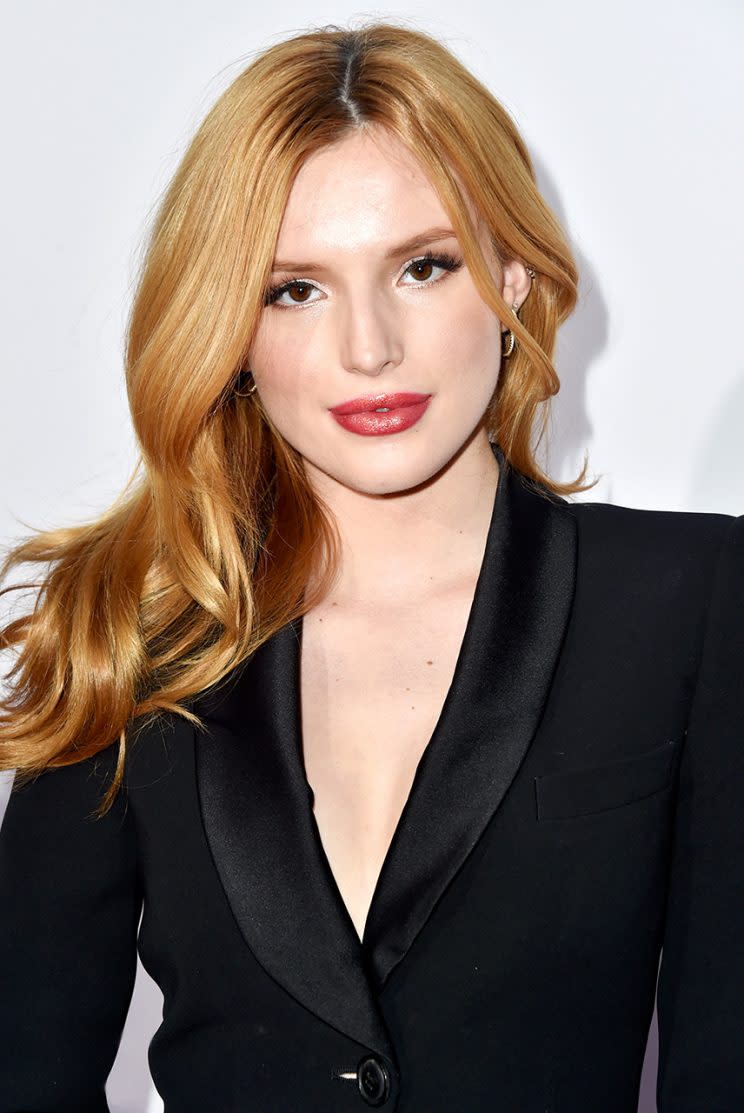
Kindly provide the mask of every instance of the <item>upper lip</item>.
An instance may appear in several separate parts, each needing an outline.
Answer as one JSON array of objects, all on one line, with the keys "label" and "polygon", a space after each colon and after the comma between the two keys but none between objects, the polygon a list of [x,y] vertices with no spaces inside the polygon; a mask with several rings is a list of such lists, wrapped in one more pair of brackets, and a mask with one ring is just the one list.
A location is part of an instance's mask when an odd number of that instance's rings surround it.
[{"label": "upper lip", "polygon": [[385,407],[390,409],[420,403],[428,398],[431,394],[426,394],[407,392],[398,392],[394,393],[361,396],[330,408],[333,413],[341,415],[373,410],[378,408]]}]

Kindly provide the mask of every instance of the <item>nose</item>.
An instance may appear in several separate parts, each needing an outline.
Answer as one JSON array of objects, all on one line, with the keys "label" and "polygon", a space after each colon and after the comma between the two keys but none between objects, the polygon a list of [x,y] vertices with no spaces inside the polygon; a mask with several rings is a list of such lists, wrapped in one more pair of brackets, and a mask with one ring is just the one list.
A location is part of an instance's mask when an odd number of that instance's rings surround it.
[{"label": "nose", "polygon": [[402,340],[399,320],[396,316],[395,310],[380,291],[357,285],[340,306],[337,320],[340,363],[346,370],[375,377],[390,363],[397,364],[402,360]]}]

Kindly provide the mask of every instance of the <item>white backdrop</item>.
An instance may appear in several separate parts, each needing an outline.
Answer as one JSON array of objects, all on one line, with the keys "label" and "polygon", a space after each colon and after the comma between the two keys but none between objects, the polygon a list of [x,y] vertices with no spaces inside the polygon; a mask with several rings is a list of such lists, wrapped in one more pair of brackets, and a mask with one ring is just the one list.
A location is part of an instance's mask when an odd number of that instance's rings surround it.
[{"label": "white backdrop", "polygon": [[[744,354],[740,353],[743,233],[740,210],[744,187],[742,136],[744,6],[733,0],[712,0],[704,9],[686,0],[630,0],[611,9],[586,0],[508,4],[501,0],[459,0],[456,19],[444,2],[358,9],[343,2],[257,6],[229,0],[130,0],[127,5],[33,2],[8,9],[1,86],[6,170],[0,182],[3,221],[0,444],[0,544],[8,545],[30,526],[56,526],[94,516],[118,493],[136,460],[122,377],[123,330],[144,225],[200,119],[255,51],[308,26],[378,17],[400,20],[442,38],[511,111],[531,150],[542,191],[568,231],[581,272],[580,305],[560,336],[557,365],[563,388],[553,405],[550,451],[542,462],[561,480],[576,476],[586,450],[600,483],[584,498],[646,508],[744,513]],[[132,1006],[108,1089],[112,1113],[162,1113],[146,1067],[147,1044],[161,1021],[162,995],[140,965]],[[652,1113],[656,1055],[655,1016],[644,1067],[640,1113]]]}]

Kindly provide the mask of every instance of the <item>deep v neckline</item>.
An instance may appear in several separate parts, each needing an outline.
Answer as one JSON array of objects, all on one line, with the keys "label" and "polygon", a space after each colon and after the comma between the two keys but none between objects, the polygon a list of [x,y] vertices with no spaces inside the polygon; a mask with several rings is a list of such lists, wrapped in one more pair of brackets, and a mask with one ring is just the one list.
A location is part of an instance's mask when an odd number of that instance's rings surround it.
[{"label": "deep v neckline", "polygon": [[[315,793],[309,781],[304,752],[304,735],[302,719],[302,659],[305,616],[301,615],[292,623],[296,641],[296,662],[297,720],[296,724],[297,754],[311,810],[311,822],[317,853],[325,861],[329,883],[339,904],[363,947],[369,947],[368,928],[375,906],[375,902],[396,847],[401,837],[400,833],[407,820],[407,813],[415,794],[425,791],[417,786],[425,774],[423,765],[431,748],[440,745],[439,739],[444,730],[445,717],[457,712],[450,710],[450,705],[464,713],[463,698],[465,648],[472,637],[471,630],[489,557],[489,548],[494,546],[499,493],[503,483],[504,469],[500,467],[492,502],[483,550],[463,632],[460,638],[453,671],[433,728],[419,758],[410,787],[381,863],[367,908],[363,933],[360,937],[325,848],[315,812]],[[492,448],[497,459],[499,453]]]},{"label": "deep v neckline", "polygon": [[314,819],[311,795],[299,745],[299,620],[285,624],[221,684],[198,694],[191,702],[205,729],[195,729],[195,757],[199,804],[206,837],[222,886],[246,943],[269,974],[322,1019],[382,1054],[392,1051],[375,997],[432,917],[439,902],[494,817],[527,752],[542,715],[570,615],[576,574],[576,519],[561,499],[541,490],[510,466],[497,444],[492,444],[501,470],[485,552],[453,678],[380,871],[360,942],[330,869]]}]

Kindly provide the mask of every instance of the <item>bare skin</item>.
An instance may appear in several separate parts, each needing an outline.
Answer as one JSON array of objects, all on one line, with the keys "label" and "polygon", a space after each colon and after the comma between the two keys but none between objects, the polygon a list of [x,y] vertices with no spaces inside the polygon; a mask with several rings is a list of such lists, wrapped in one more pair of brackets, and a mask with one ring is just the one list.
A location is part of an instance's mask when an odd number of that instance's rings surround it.
[{"label": "bare skin", "polygon": [[361,939],[378,876],[410,790],[417,766],[433,732],[451,682],[475,587],[475,574],[407,604],[342,606],[333,601],[313,610],[305,619],[301,665],[302,723],[306,775],[315,793],[314,813],[324,847],[346,907]]},{"label": "bare skin", "polygon": [[[440,200],[414,157],[392,137],[370,128],[311,156],[295,178],[278,239],[275,260],[317,263],[317,269],[277,269],[271,279],[276,286],[300,277],[302,285],[265,308],[249,357],[261,404],[282,435],[302,454],[307,476],[336,519],[342,543],[339,575],[329,598],[304,616],[301,661],[302,743],[306,774],[315,796],[315,817],[332,872],[358,934],[362,936],[378,875],[410,790],[417,765],[431,737],[451,682],[481,566],[499,471],[482,419],[497,382],[501,364],[501,333],[506,327],[483,301],[464,263],[451,273],[434,264],[412,268],[412,261],[444,250],[462,261],[462,253]],[[328,407],[359,395],[402,389],[434,395],[424,417],[405,432],[378,437],[362,437],[339,426]],[[530,291],[530,278],[519,260],[499,261],[486,230],[471,207],[494,280],[508,304],[520,306]],[[434,228],[445,230],[436,241],[388,260],[388,249]]]}]

